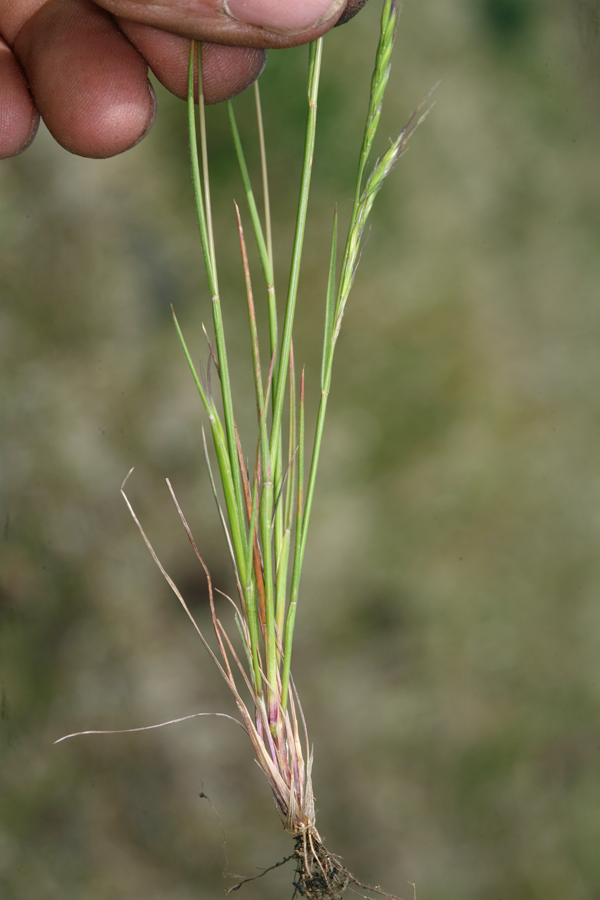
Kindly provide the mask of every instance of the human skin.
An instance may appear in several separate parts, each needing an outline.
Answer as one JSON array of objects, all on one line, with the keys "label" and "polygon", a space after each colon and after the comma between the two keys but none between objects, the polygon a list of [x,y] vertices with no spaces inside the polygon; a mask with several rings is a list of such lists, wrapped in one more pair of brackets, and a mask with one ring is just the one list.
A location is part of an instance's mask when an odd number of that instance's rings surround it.
[{"label": "human skin", "polygon": [[168,90],[182,98],[186,96],[190,37],[203,41],[203,78],[206,103],[216,103],[242,92],[257,78],[264,67],[267,49],[292,47],[314,40],[337,24],[349,20],[367,0],[96,0],[0,0],[0,159],[16,155],[30,146],[41,117],[56,140],[68,150],[82,156],[106,159],[137,144],[151,128],[156,112],[156,99],[148,78],[148,67]]}]

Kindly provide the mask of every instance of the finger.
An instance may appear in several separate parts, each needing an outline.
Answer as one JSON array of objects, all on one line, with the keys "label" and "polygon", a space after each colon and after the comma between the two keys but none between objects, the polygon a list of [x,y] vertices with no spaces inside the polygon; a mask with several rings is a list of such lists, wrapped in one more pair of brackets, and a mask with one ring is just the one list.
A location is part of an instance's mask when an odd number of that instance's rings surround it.
[{"label": "finger", "polygon": [[314,39],[324,33],[335,24],[349,0],[165,0],[98,0],[99,4],[116,17],[151,26],[170,32],[214,43],[260,48],[281,48],[298,45]]},{"label": "finger", "polygon": [[22,152],[32,141],[37,129],[39,119],[22,70],[8,45],[0,37],[0,158],[4,159]]},{"label": "finger", "polygon": [[84,156],[100,158],[115,155],[135,144],[151,126],[155,112],[155,99],[147,78],[147,64],[106,13],[88,0],[50,0],[21,28],[14,45],[15,52],[25,72],[37,107],[48,128],[58,142],[71,152]]},{"label": "finger", "polygon": [[[266,51],[258,49],[226,46],[204,42],[202,46],[202,65],[205,102],[211,104],[232,98],[243,91],[258,78],[266,63]],[[188,70],[191,40],[144,25],[118,20],[119,27],[142,55],[160,82],[171,92],[181,99],[187,98]]]}]

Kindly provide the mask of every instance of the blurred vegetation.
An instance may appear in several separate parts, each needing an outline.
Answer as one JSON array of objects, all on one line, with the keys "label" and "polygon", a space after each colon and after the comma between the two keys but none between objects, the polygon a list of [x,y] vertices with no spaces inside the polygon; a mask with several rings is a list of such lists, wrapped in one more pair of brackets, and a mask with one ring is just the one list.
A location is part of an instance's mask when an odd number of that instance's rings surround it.
[{"label": "blurred vegetation", "polygon": [[[407,897],[415,881],[420,900],[598,900],[600,896],[600,186],[599,8],[595,0],[410,0],[405,4],[383,133],[395,134],[427,90],[443,76],[432,112],[379,200],[339,349],[293,663],[315,750],[315,779],[321,833],[357,876]],[[117,490],[131,465],[130,496],[162,559],[206,625],[206,588],[163,484],[170,476],[219,588],[233,589],[202,456],[199,406],[169,318],[173,302],[196,353],[205,355],[200,325],[210,317],[192,205],[183,104],[162,93],[154,132],[137,149],[110,161],[69,157],[42,130],[29,152],[0,166],[0,261],[2,392],[1,732],[0,896],[7,899],[183,900],[223,897],[223,868],[248,876],[291,849],[246,740],[226,719],[202,719],[155,731],[51,743],[71,730],[141,726],[197,711],[231,711],[231,700],[140,540]],[[316,400],[326,261],[322,257],[335,203],[349,198],[377,28],[378,4],[373,0],[359,17],[327,39],[319,143],[296,355],[307,362],[310,403]],[[262,81],[276,212],[276,246],[283,278],[292,228],[304,114],[305,49],[272,55]],[[210,120],[221,267],[242,429],[248,428],[253,400],[231,197],[242,197],[223,109],[213,109]],[[282,868],[244,889],[246,898],[291,896],[291,871]],[[253,147],[252,94],[237,102],[241,124]]]}]

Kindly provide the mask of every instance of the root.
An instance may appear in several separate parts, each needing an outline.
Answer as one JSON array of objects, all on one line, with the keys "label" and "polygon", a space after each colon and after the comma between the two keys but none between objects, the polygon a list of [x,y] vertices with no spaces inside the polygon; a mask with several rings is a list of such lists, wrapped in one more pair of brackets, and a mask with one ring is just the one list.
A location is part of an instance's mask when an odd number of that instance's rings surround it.
[{"label": "root", "polygon": [[356,893],[350,885],[353,885],[367,891],[381,895],[391,900],[402,900],[400,898],[382,891],[379,886],[372,887],[359,882],[342,864],[340,858],[327,850],[314,829],[310,829],[295,838],[295,857],[297,862],[296,877],[294,883],[295,891],[308,900],[340,900],[347,888]]},{"label": "root", "polygon": [[326,849],[314,831],[309,830],[295,838],[295,857],[297,862],[296,877],[294,884],[295,890],[308,900],[339,900],[353,878],[341,863],[340,859]]},{"label": "root", "polygon": [[295,837],[295,846],[294,853],[250,878],[246,878],[227,890],[227,895],[237,890],[243,885],[262,877],[269,872],[292,859],[297,862],[294,884],[294,898],[298,893],[307,900],[341,900],[343,894],[347,889],[367,900],[371,899],[356,891],[352,886],[385,897],[389,900],[402,900],[402,898],[385,892],[378,886],[372,886],[361,883],[343,866],[340,858],[326,849],[314,827],[310,828]]},{"label": "root", "polygon": [[227,889],[225,892],[228,895],[239,889],[244,885],[260,878],[261,878],[269,872],[283,865],[295,857],[295,853],[291,855],[263,870],[256,875],[243,879],[235,885]]}]

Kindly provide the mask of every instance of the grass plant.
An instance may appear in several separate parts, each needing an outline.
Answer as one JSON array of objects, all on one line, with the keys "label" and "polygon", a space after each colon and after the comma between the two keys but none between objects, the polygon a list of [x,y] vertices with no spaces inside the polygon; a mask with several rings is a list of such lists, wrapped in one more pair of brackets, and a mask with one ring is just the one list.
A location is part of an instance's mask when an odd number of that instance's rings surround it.
[{"label": "grass plant", "polygon": [[230,553],[237,587],[237,599],[229,598],[239,641],[235,641],[216,611],[211,577],[169,482],[169,488],[187,536],[206,575],[217,650],[211,646],[194,619],[180,591],[161,564],[122,488],[123,495],[148,547],[230,689],[259,764],[269,782],[284,826],[295,839],[296,889],[308,898],[338,898],[351,882],[364,888],[323,845],[316,827],[312,779],[312,752],[302,709],[291,672],[294,629],[310,518],[314,499],[336,345],[361,254],[365,229],[375,198],[423,116],[419,107],[394,142],[369,166],[387,84],[399,13],[398,0],[384,0],[379,39],[347,233],[340,248],[337,209],[334,213],[326,290],[319,400],[311,451],[307,453],[305,410],[305,371],[297,372],[292,344],[315,144],[323,38],[309,45],[306,130],[294,240],[282,317],[276,298],[266,157],[258,86],[256,92],[264,214],[259,213],[232,104],[228,103],[229,120],[246,199],[251,229],[262,267],[261,301],[267,304],[268,333],[260,336],[246,243],[246,229],[236,204],[237,226],[246,293],[256,411],[256,441],[253,465],[247,468],[236,421],[214,239],[206,125],[201,77],[201,47],[191,42],[188,87],[188,119],[192,172],[200,239],[211,299],[214,339],[207,338],[208,354],[205,366],[197,367],[174,312],[175,327],[208,420],[209,440],[203,430],[206,463]]}]

